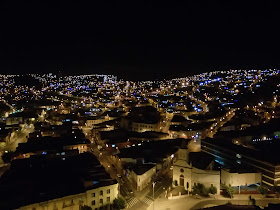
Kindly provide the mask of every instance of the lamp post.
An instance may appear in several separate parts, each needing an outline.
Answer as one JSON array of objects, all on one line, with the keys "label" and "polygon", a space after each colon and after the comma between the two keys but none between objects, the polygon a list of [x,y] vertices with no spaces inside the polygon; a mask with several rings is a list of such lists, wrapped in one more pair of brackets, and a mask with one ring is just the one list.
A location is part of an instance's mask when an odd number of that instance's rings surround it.
[{"label": "lamp post", "polygon": [[155,182],[152,183],[153,189],[153,210],[154,210],[154,203],[155,201],[154,196],[154,192]]},{"label": "lamp post", "polygon": [[239,194],[238,198],[239,196],[238,201],[238,206],[239,204],[240,194],[241,188],[240,190],[241,186],[239,180],[237,180],[238,184],[238,190]]}]

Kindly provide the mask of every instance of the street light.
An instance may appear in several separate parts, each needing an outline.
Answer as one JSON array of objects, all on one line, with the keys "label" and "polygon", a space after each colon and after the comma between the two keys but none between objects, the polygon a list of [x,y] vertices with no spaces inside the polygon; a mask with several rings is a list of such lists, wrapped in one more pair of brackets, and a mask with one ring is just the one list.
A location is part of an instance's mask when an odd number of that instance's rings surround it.
[{"label": "street light", "polygon": [[155,201],[154,196],[154,192],[155,182],[152,183],[153,189],[153,210],[154,210],[154,203]]}]

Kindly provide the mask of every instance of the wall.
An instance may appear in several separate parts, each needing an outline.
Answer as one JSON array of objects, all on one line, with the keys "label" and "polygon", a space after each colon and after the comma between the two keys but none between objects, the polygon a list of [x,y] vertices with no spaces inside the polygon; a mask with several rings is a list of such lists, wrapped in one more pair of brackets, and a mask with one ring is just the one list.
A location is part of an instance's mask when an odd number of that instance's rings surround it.
[{"label": "wall", "polygon": [[227,185],[237,186],[244,185],[249,185],[257,183],[261,183],[261,173],[230,173],[230,171],[226,169],[222,169],[221,172],[221,183]]},{"label": "wall", "polygon": [[[86,192],[87,201],[87,205],[91,207],[92,207],[92,209],[98,208],[102,206],[113,202],[114,199],[118,197],[119,189],[118,183],[110,186],[101,187],[97,189],[90,190]],[[100,204],[100,199],[103,199],[103,205],[101,202]],[[103,191],[103,195],[100,194],[100,191]],[[110,201],[107,201],[107,199],[109,196]],[[95,205],[91,205],[94,204],[91,202],[95,201]],[[107,193],[107,190],[110,190],[110,193]]]},{"label": "wall", "polygon": [[204,170],[199,169],[195,168],[193,168],[192,171],[192,188],[194,185],[194,183],[200,183],[204,184],[206,188],[212,187],[211,186],[211,185],[215,186],[217,189],[217,194],[220,194],[220,181],[221,177],[220,175],[220,171]]},{"label": "wall", "polygon": [[136,174],[132,171],[131,175],[133,180],[136,184],[136,187],[137,191],[140,191],[144,189],[151,181],[151,177],[155,174],[156,174],[156,166],[155,166],[143,174],[142,175],[138,175]]}]

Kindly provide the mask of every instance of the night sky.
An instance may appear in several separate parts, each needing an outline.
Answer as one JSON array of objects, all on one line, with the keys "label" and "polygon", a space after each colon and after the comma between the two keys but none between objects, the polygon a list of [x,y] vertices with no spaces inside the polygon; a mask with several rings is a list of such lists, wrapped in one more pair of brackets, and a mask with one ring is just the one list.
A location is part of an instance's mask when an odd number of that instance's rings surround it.
[{"label": "night sky", "polygon": [[0,53],[0,73],[40,73],[61,71],[66,74],[100,73],[113,74],[125,79],[142,80],[182,77],[202,72],[216,70],[225,70],[239,68],[279,68],[280,52],[280,38],[279,29],[280,25],[279,4],[269,0],[259,1],[202,1],[198,0],[190,1],[170,1],[166,3],[154,3],[150,1],[117,1],[113,3],[104,0],[80,1],[68,1],[8,1],[0,3],[0,36],[1,40]]}]

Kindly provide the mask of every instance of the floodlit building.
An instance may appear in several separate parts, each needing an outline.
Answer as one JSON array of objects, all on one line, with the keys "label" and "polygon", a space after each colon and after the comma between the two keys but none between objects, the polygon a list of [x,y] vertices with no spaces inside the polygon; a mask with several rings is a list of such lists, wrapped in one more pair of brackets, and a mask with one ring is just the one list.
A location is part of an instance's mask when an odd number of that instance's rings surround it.
[{"label": "floodlit building", "polygon": [[246,186],[254,184],[258,183],[261,183],[261,173],[249,171],[250,170],[234,169],[222,169],[221,172],[221,183],[227,186],[229,185],[234,186],[243,186],[248,187]]},{"label": "floodlit building", "polygon": [[137,132],[155,131],[159,131],[159,124],[157,123],[154,124],[150,123],[144,123],[132,122],[132,129],[130,130]]},{"label": "floodlit building", "polygon": [[217,193],[220,194],[220,171],[214,170],[214,159],[212,156],[202,152],[190,152],[185,141],[183,141],[181,146],[178,151],[178,159],[174,162],[173,167],[173,185],[178,186],[182,186],[185,190],[190,191],[192,190],[193,186],[199,183],[204,184],[208,188],[214,185],[217,189]]},{"label": "floodlit building", "polygon": [[[0,183],[0,209],[9,209],[32,210],[49,209],[54,210],[67,209],[80,210],[82,206],[86,205],[94,209],[99,209],[99,208],[113,203],[113,200],[119,196],[119,185],[117,181],[111,178],[104,168],[93,154],[89,153],[81,153],[83,154],[71,155],[62,154],[51,157],[47,157],[47,155],[33,156],[23,159],[13,160],[9,172],[5,177],[5,182]],[[15,186],[14,182],[18,183]]]},{"label": "floodlit building", "polygon": [[80,210],[81,206],[85,205],[89,206],[93,209],[99,208],[103,206],[105,206],[112,203],[114,199],[118,197],[118,183],[113,183],[115,184],[111,184],[92,189],[90,189],[84,192],[66,196],[57,198],[51,200],[35,203],[25,206],[20,207],[19,209],[22,210],[46,209],[52,209],[56,210],[63,209]]},{"label": "floodlit building", "polygon": [[214,142],[212,138],[211,141],[205,140],[202,143],[202,151],[206,151],[207,153],[212,154],[223,161],[223,162],[231,164],[232,163],[236,164],[236,163],[240,164],[244,167],[248,167],[262,174],[261,181],[267,187],[271,188],[275,185],[279,185],[279,178],[280,165],[277,158],[273,157],[273,158],[269,156],[269,154],[265,155],[261,152],[253,150],[249,148],[242,147],[234,144],[227,144],[220,141],[215,141]]},{"label": "floodlit building", "polygon": [[152,164],[145,164],[141,165],[135,165],[131,170],[130,177],[132,181],[133,184],[135,184],[135,187],[137,191],[141,191],[142,190],[152,181],[152,177],[156,174],[156,165]]}]

